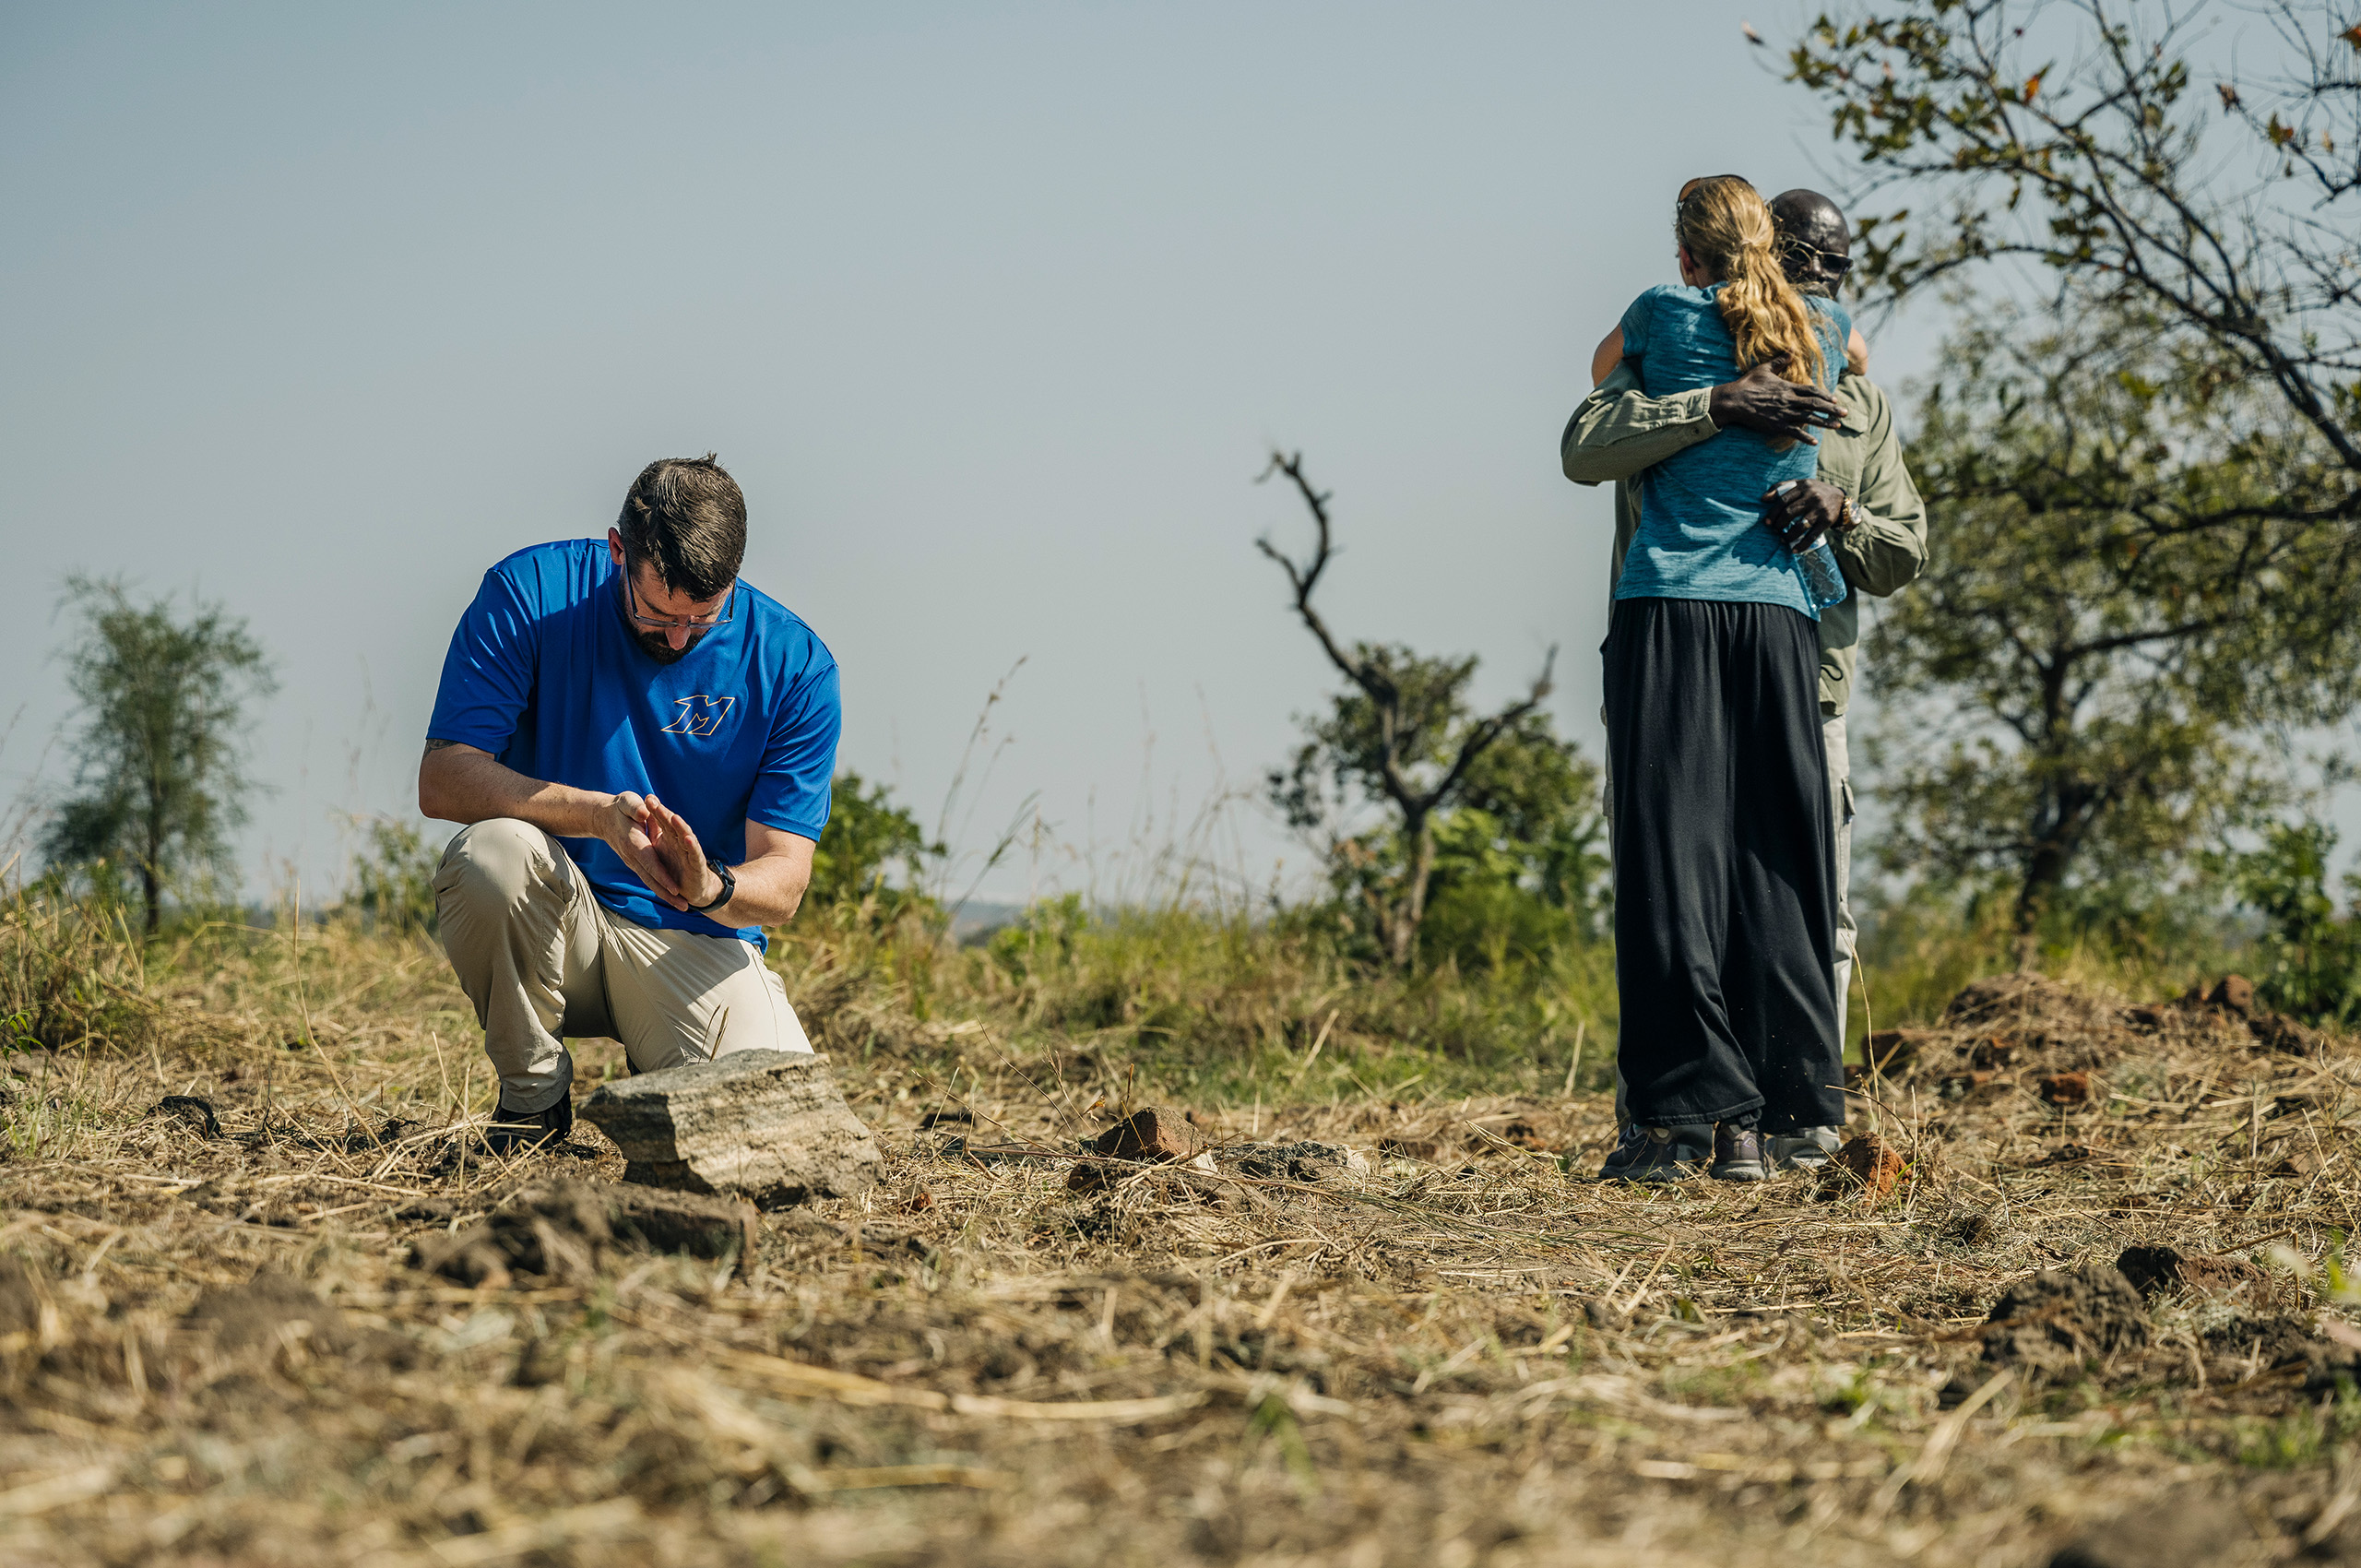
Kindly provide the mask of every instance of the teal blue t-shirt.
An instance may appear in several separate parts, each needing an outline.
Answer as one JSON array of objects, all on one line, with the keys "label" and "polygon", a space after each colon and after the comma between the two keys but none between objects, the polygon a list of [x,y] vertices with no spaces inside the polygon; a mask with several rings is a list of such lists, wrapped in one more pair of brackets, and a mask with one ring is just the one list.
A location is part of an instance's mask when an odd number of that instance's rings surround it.
[{"label": "teal blue t-shirt", "polygon": [[[1801,441],[1781,452],[1758,433],[1730,428],[1686,449],[1643,472],[1641,518],[1614,591],[1615,599],[1666,598],[1780,604],[1817,620],[1796,556],[1762,521],[1762,495],[1776,483],[1815,476],[1818,447]],[[1672,285],[1654,287],[1635,301],[1622,318],[1623,350],[1648,397],[1659,398],[1728,382],[1740,374],[1733,338],[1715,303],[1723,284],[1703,288]],[[1850,316],[1839,301],[1809,296],[1823,350],[1822,389],[1833,389],[1851,331]]]}]

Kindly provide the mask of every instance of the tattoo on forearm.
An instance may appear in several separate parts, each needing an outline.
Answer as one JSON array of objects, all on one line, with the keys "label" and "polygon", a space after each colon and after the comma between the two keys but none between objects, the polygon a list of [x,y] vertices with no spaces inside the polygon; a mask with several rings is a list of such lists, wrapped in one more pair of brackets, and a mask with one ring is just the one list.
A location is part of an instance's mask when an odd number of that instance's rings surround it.
[{"label": "tattoo on forearm", "polygon": [[429,753],[453,746],[459,742],[445,739],[430,737],[424,742],[424,750]]}]

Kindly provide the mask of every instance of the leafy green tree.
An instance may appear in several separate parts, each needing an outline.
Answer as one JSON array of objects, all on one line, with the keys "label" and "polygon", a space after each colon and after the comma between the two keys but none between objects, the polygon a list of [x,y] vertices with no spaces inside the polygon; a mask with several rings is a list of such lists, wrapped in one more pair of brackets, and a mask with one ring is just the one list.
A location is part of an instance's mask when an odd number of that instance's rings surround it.
[{"label": "leafy green tree", "polygon": [[[2347,1027],[2361,1012],[2361,921],[2349,913],[2341,919],[2326,888],[2327,864],[2338,837],[2333,829],[2314,820],[2273,825],[2259,849],[2232,859],[2231,873],[2241,901],[2262,916],[2266,923],[2255,963],[2262,1000],[2272,1008],[2318,1023]],[[2361,897],[2361,880],[2349,873],[2345,880],[2348,901]]]},{"label": "leafy green tree", "polygon": [[439,926],[433,881],[444,851],[440,834],[432,838],[416,824],[376,818],[367,824],[367,847],[353,858],[349,905],[379,929],[391,932],[433,933]]},{"label": "leafy green tree", "polygon": [[[1464,811],[1486,814],[1489,823],[1457,823],[1451,837],[1462,880],[1492,851],[1508,858],[1533,885],[1560,895],[1579,873],[1581,831],[1568,826],[1570,802],[1593,787],[1569,742],[1559,742],[1540,704],[1550,692],[1554,648],[1526,695],[1489,715],[1477,714],[1468,697],[1477,659],[1433,659],[1397,644],[1339,643],[1311,600],[1334,551],[1327,494],[1315,490],[1303,473],[1300,457],[1274,454],[1264,477],[1281,473],[1295,484],[1316,523],[1315,552],[1300,564],[1264,539],[1257,546],[1287,575],[1298,615],[1349,684],[1325,715],[1304,720],[1308,737],[1288,766],[1268,775],[1269,796],[1295,828],[1313,837],[1328,861],[1334,883],[1358,903],[1387,963],[1409,968],[1444,856],[1443,827]],[[1372,806],[1391,814],[1388,828],[1372,835],[1351,827]]]},{"label": "leafy green tree", "polygon": [[[1434,819],[1435,861],[1418,946],[1424,962],[1497,971],[1537,958],[1556,948],[1602,939],[1611,904],[1600,776],[1575,743],[1558,735],[1547,713],[1528,713],[1483,753],[1471,769],[1461,802]],[[1369,883],[1398,875],[1403,848],[1396,835],[1355,841],[1362,852],[1331,865],[1340,891],[1366,909]]]},{"label": "leafy green tree", "polygon": [[82,635],[67,659],[69,686],[80,706],[68,732],[79,759],[75,790],[43,836],[43,851],[53,865],[94,867],[102,880],[117,871],[136,882],[148,937],[159,930],[164,892],[231,881],[227,835],[246,819],[245,801],[256,788],[243,773],[247,707],[277,690],[269,660],[240,620],[217,604],[195,603],[185,617],[176,614],[169,598],[136,606],[120,580],[70,577],[65,602],[82,615]]},{"label": "leafy green tree", "polygon": [[[888,786],[865,782],[857,772],[847,770],[834,780],[830,817],[814,851],[813,874],[805,897],[815,905],[857,904],[873,898],[897,911],[904,900],[922,897],[918,890],[926,861],[946,853],[942,844],[931,842],[908,809],[893,803]],[[896,866],[905,873],[900,888],[889,886],[885,877]]]},{"label": "leafy green tree", "polygon": [[1964,879],[1997,873],[2014,882],[2016,929],[2028,933],[2067,886],[2166,872],[2190,850],[2278,803],[2284,770],[2257,742],[2278,728],[2330,723],[2350,711],[2361,666],[2361,577],[2345,527],[2291,500],[2331,458],[2310,426],[2266,409],[2238,373],[2118,298],[2069,295],[2047,310],[1975,312],[1945,349],[1943,375],[1927,398],[1911,459],[1939,518],[1925,576],[1882,614],[1870,641],[1884,723],[1870,750],[1896,816],[1882,854],[1891,868]]},{"label": "leafy green tree", "polygon": [[[1974,265],[2011,257],[2047,266],[2065,280],[2146,314],[2159,331],[2193,346],[2313,434],[2327,457],[2312,489],[2283,498],[2295,512],[2361,518],[2361,8],[2351,0],[2202,0],[2169,6],[2106,0],[2031,5],[2007,0],[1862,0],[1819,17],[1790,53],[1791,77],[1828,103],[1834,137],[1859,158],[1857,206],[1889,191],[1903,203],[1858,220],[1860,274],[1870,293],[1896,297]],[[2232,49],[2216,25],[2236,25]]]}]

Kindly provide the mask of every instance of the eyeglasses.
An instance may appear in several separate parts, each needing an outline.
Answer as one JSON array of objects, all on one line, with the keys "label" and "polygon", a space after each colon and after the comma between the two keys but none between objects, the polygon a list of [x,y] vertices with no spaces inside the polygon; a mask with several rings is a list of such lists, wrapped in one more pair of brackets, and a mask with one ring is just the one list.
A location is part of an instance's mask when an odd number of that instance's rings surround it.
[{"label": "eyeglasses", "polygon": [[1817,258],[1821,267],[1833,277],[1841,279],[1846,276],[1854,265],[1853,258],[1846,255],[1828,251],[1797,239],[1790,239],[1783,243],[1789,259],[1800,261],[1807,255]]},{"label": "eyeglasses", "polygon": [[654,632],[664,632],[679,629],[696,636],[730,624],[734,616],[735,580],[730,591],[730,602],[719,614],[711,618],[686,617],[668,618],[647,615],[641,612],[633,580],[636,564],[626,552],[623,582],[627,600],[627,619],[643,629]]}]

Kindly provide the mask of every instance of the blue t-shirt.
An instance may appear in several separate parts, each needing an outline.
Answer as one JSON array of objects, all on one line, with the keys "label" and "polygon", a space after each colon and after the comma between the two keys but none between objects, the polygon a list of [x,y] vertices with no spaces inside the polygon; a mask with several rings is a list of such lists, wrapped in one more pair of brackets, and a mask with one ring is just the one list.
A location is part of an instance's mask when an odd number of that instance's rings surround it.
[{"label": "blue t-shirt", "polygon": [[[732,865],[744,861],[747,819],[817,841],[829,816],[831,775],[840,723],[838,670],[830,651],[800,618],[742,581],[731,591],[728,624],[702,636],[676,663],[662,665],[643,651],[623,618],[619,576],[604,540],[571,540],[527,548],[493,565],[452,636],[428,736],[480,748],[524,776],[590,790],[653,794],[690,824],[706,851]],[[604,906],[637,925],[740,937],[762,949],[766,942],[759,926],[732,931],[694,911],[679,911],[658,899],[602,839],[559,838]]]},{"label": "blue t-shirt", "polygon": [[[1730,428],[1657,463],[1642,473],[1641,518],[1614,591],[1618,600],[1653,597],[1780,604],[1818,619],[1795,555],[1762,521],[1762,497],[1775,483],[1814,477],[1819,448],[1801,441],[1780,452],[1761,434]],[[1635,301],[1622,318],[1623,350],[1648,397],[1659,398],[1728,382],[1739,375],[1733,336],[1717,307],[1720,284],[1705,288],[1670,285],[1651,289]],[[1852,327],[1842,303],[1815,295],[1809,298],[1823,349],[1822,389],[1833,389]]]}]

